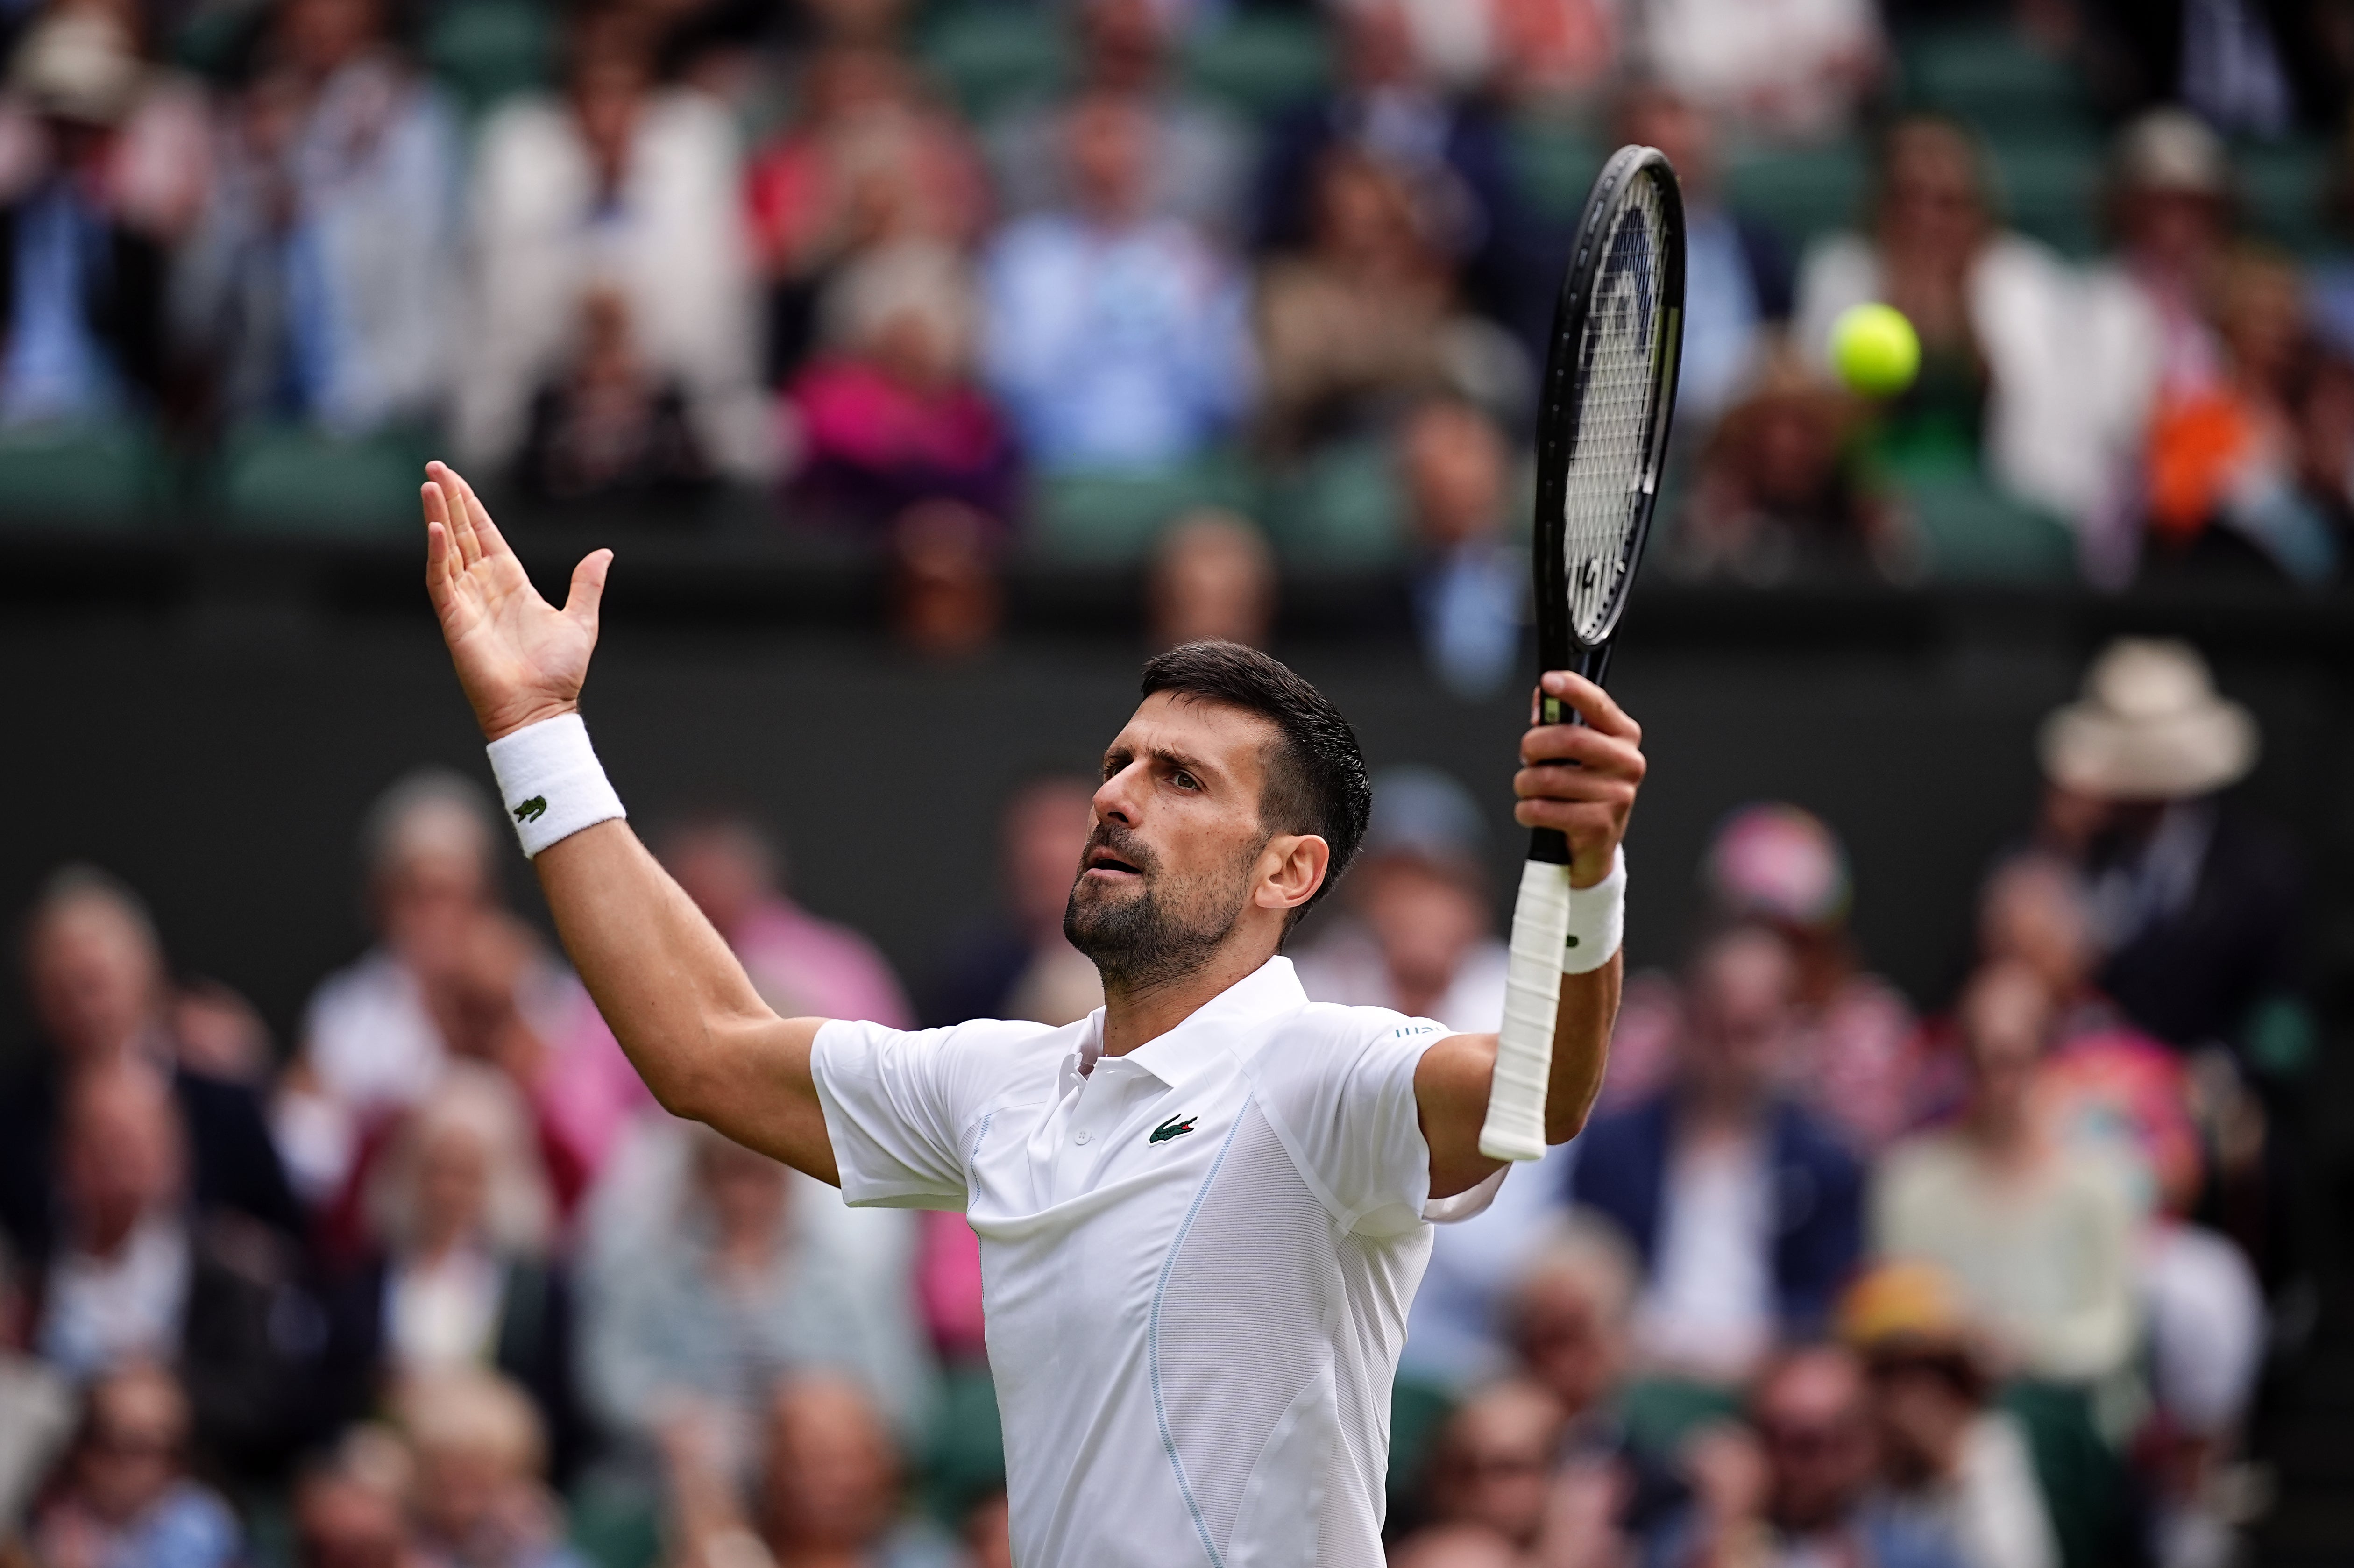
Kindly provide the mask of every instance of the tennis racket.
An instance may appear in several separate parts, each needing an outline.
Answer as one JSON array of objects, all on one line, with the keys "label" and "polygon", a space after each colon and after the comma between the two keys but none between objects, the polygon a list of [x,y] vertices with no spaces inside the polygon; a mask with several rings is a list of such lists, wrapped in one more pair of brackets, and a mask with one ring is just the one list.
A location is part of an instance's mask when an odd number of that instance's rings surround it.
[{"label": "tennis racket", "polygon": [[[1570,669],[1599,683],[1606,673],[1611,642],[1644,546],[1675,401],[1685,284],[1685,230],[1680,187],[1668,159],[1654,148],[1628,145],[1607,161],[1586,199],[1556,308],[1538,418],[1538,474],[1532,560],[1542,670]],[[1570,846],[1561,832],[1539,828],[1534,832],[1515,905],[1504,1015],[1480,1151],[1491,1159],[1529,1160],[1545,1153],[1544,1113],[1570,906]],[[1550,695],[1541,699],[1543,724],[1579,723],[1575,710]]]}]

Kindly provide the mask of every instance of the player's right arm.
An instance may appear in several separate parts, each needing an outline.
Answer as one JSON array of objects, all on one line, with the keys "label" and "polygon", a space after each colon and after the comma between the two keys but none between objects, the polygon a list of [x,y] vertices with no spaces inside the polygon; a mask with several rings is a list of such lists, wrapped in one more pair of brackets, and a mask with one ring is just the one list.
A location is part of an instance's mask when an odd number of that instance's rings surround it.
[{"label": "player's right arm", "polygon": [[[780,1019],[763,1002],[725,941],[621,820],[591,826],[542,850],[534,861],[565,948],[632,1064],[664,1107],[831,1183],[840,1180],[812,1076],[811,1054],[821,1019]],[[462,686],[487,739],[495,741],[529,725],[575,711],[597,635],[599,605],[611,552],[599,549],[579,563],[561,611],[542,599],[471,488],[455,471],[435,462],[422,493],[428,533],[428,588]]]}]

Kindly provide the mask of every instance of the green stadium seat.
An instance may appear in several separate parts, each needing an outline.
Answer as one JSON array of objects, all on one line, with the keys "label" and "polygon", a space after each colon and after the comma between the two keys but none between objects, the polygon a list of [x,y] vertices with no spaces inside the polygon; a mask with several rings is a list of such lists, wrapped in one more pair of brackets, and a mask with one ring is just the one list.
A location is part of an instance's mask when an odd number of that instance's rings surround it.
[{"label": "green stadium seat", "polygon": [[1192,82],[1202,90],[1227,99],[1242,112],[1259,118],[1318,93],[1330,81],[1331,63],[1328,30],[1310,16],[1246,12],[1193,39],[1185,53],[1185,69]]},{"label": "green stadium seat", "polygon": [[2003,207],[2012,227],[2071,256],[2082,258],[2094,254],[2104,243],[2099,214],[2105,172],[2104,149],[2096,139],[2069,136],[2046,143],[2007,142],[1995,144]]},{"label": "green stadium seat", "polygon": [[1895,477],[1921,542],[1929,577],[1940,582],[2017,585],[2066,583],[2075,575],[2073,537],[2062,523],[2000,493],[1978,474],[1967,471]]},{"label": "green stadium seat", "polygon": [[1512,173],[1528,201],[1541,215],[1565,223],[1574,222],[1607,152],[1601,140],[1585,127],[1557,119],[1522,118],[1511,127],[1508,146]]},{"label": "green stadium seat", "polygon": [[301,534],[334,538],[397,537],[418,525],[418,491],[430,444],[411,431],[348,439],[295,428],[267,426],[239,429],[224,441],[217,462],[216,495],[226,526],[239,532]]},{"label": "green stadium seat", "polygon": [[1796,244],[1857,223],[1868,184],[1868,160],[1865,149],[1853,143],[1818,148],[1786,150],[1752,149],[1734,156],[1726,171],[1727,190],[1733,204],[1773,221]]},{"label": "green stadium seat", "polygon": [[136,528],[152,521],[171,494],[170,468],[150,432],[134,425],[79,425],[0,432],[0,524],[9,527],[57,527],[85,531]]},{"label": "green stadium seat", "polygon": [[428,65],[470,113],[482,114],[509,96],[546,88],[554,79],[559,23],[552,8],[535,0],[451,0],[433,12],[424,29],[420,50]]},{"label": "green stadium seat", "polygon": [[1031,520],[1033,546],[1047,557],[1078,563],[1108,564],[1141,560],[1164,525],[1182,512],[1195,506],[1223,506],[1248,513],[1256,509],[1256,486],[1244,466],[1231,455],[1214,454],[1192,463],[1162,471],[1070,472],[1040,476],[1033,485]]},{"label": "green stadium seat", "polygon": [[1269,483],[1267,521],[1278,548],[1286,557],[1310,565],[1339,567],[1377,566],[1395,560],[1404,550],[1405,524],[1392,454],[1381,442],[1368,440],[1336,444],[1312,455],[1296,470]]},{"label": "green stadium seat", "polygon": [[951,1524],[976,1502],[1003,1485],[1004,1468],[1002,1425],[991,1376],[985,1365],[946,1368],[922,1466],[927,1505],[936,1519]]},{"label": "green stadium seat", "polygon": [[2341,249],[2343,242],[2332,230],[2324,207],[2331,175],[2331,151],[2325,143],[2300,140],[2279,143],[2242,144],[2232,150],[2234,174],[2249,228],[2260,238],[2309,258]]},{"label": "green stadium seat", "polygon": [[1048,96],[1067,79],[1070,73],[1070,50],[1058,7],[979,3],[966,5],[940,15],[924,30],[918,51],[926,66],[969,117],[981,121],[1022,101]]},{"label": "green stadium seat", "polygon": [[2038,48],[2013,27],[1968,27],[1934,30],[1914,36],[1899,49],[1905,74],[1905,98],[1915,106],[1937,110],[1978,124],[1996,135],[2024,138],[2052,131],[2066,133],[2091,122],[2091,108],[2084,83],[2068,61]]}]

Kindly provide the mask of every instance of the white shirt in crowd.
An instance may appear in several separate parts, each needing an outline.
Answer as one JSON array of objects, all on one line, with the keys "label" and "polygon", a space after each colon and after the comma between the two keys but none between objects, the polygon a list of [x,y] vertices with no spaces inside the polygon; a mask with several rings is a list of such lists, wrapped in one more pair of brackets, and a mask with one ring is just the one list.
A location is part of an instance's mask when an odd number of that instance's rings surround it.
[{"label": "white shirt in crowd", "polygon": [[1758,1139],[1713,1139],[1676,1149],[1667,1173],[1654,1267],[1634,1311],[1635,1336],[1647,1357],[1696,1374],[1736,1379],[1745,1375],[1770,1345],[1775,1333],[1775,1301],[1769,1266],[1772,1228],[1767,1160]]},{"label": "white shirt in crowd", "polygon": [[1391,1388],[1410,1302],[1431,1248],[1431,1224],[1482,1207],[1495,1184],[1434,1204],[1413,1082],[1416,1064],[1447,1028],[1385,1011],[1310,1003],[1287,959],[1276,958],[1169,1032],[1123,1056],[1101,1056],[1102,1013],[1061,1028],[989,1021],[913,1033],[837,1021],[818,1033],[812,1070],[849,1203],[963,1210],[981,1242],[989,1351],[1003,1421],[1013,1555],[1030,1568],[1270,1563],[1378,1565]]}]

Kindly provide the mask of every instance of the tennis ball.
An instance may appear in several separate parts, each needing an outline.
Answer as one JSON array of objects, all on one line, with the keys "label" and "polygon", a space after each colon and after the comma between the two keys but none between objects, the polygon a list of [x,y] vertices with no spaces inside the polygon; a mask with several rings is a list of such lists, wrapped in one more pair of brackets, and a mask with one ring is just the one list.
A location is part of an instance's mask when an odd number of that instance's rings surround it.
[{"label": "tennis ball", "polygon": [[1863,303],[1850,308],[1838,317],[1831,331],[1832,362],[1846,384],[1858,394],[1872,397],[1888,397],[1903,392],[1914,380],[1920,363],[1920,344],[1913,325],[1900,311],[1882,303]]}]

